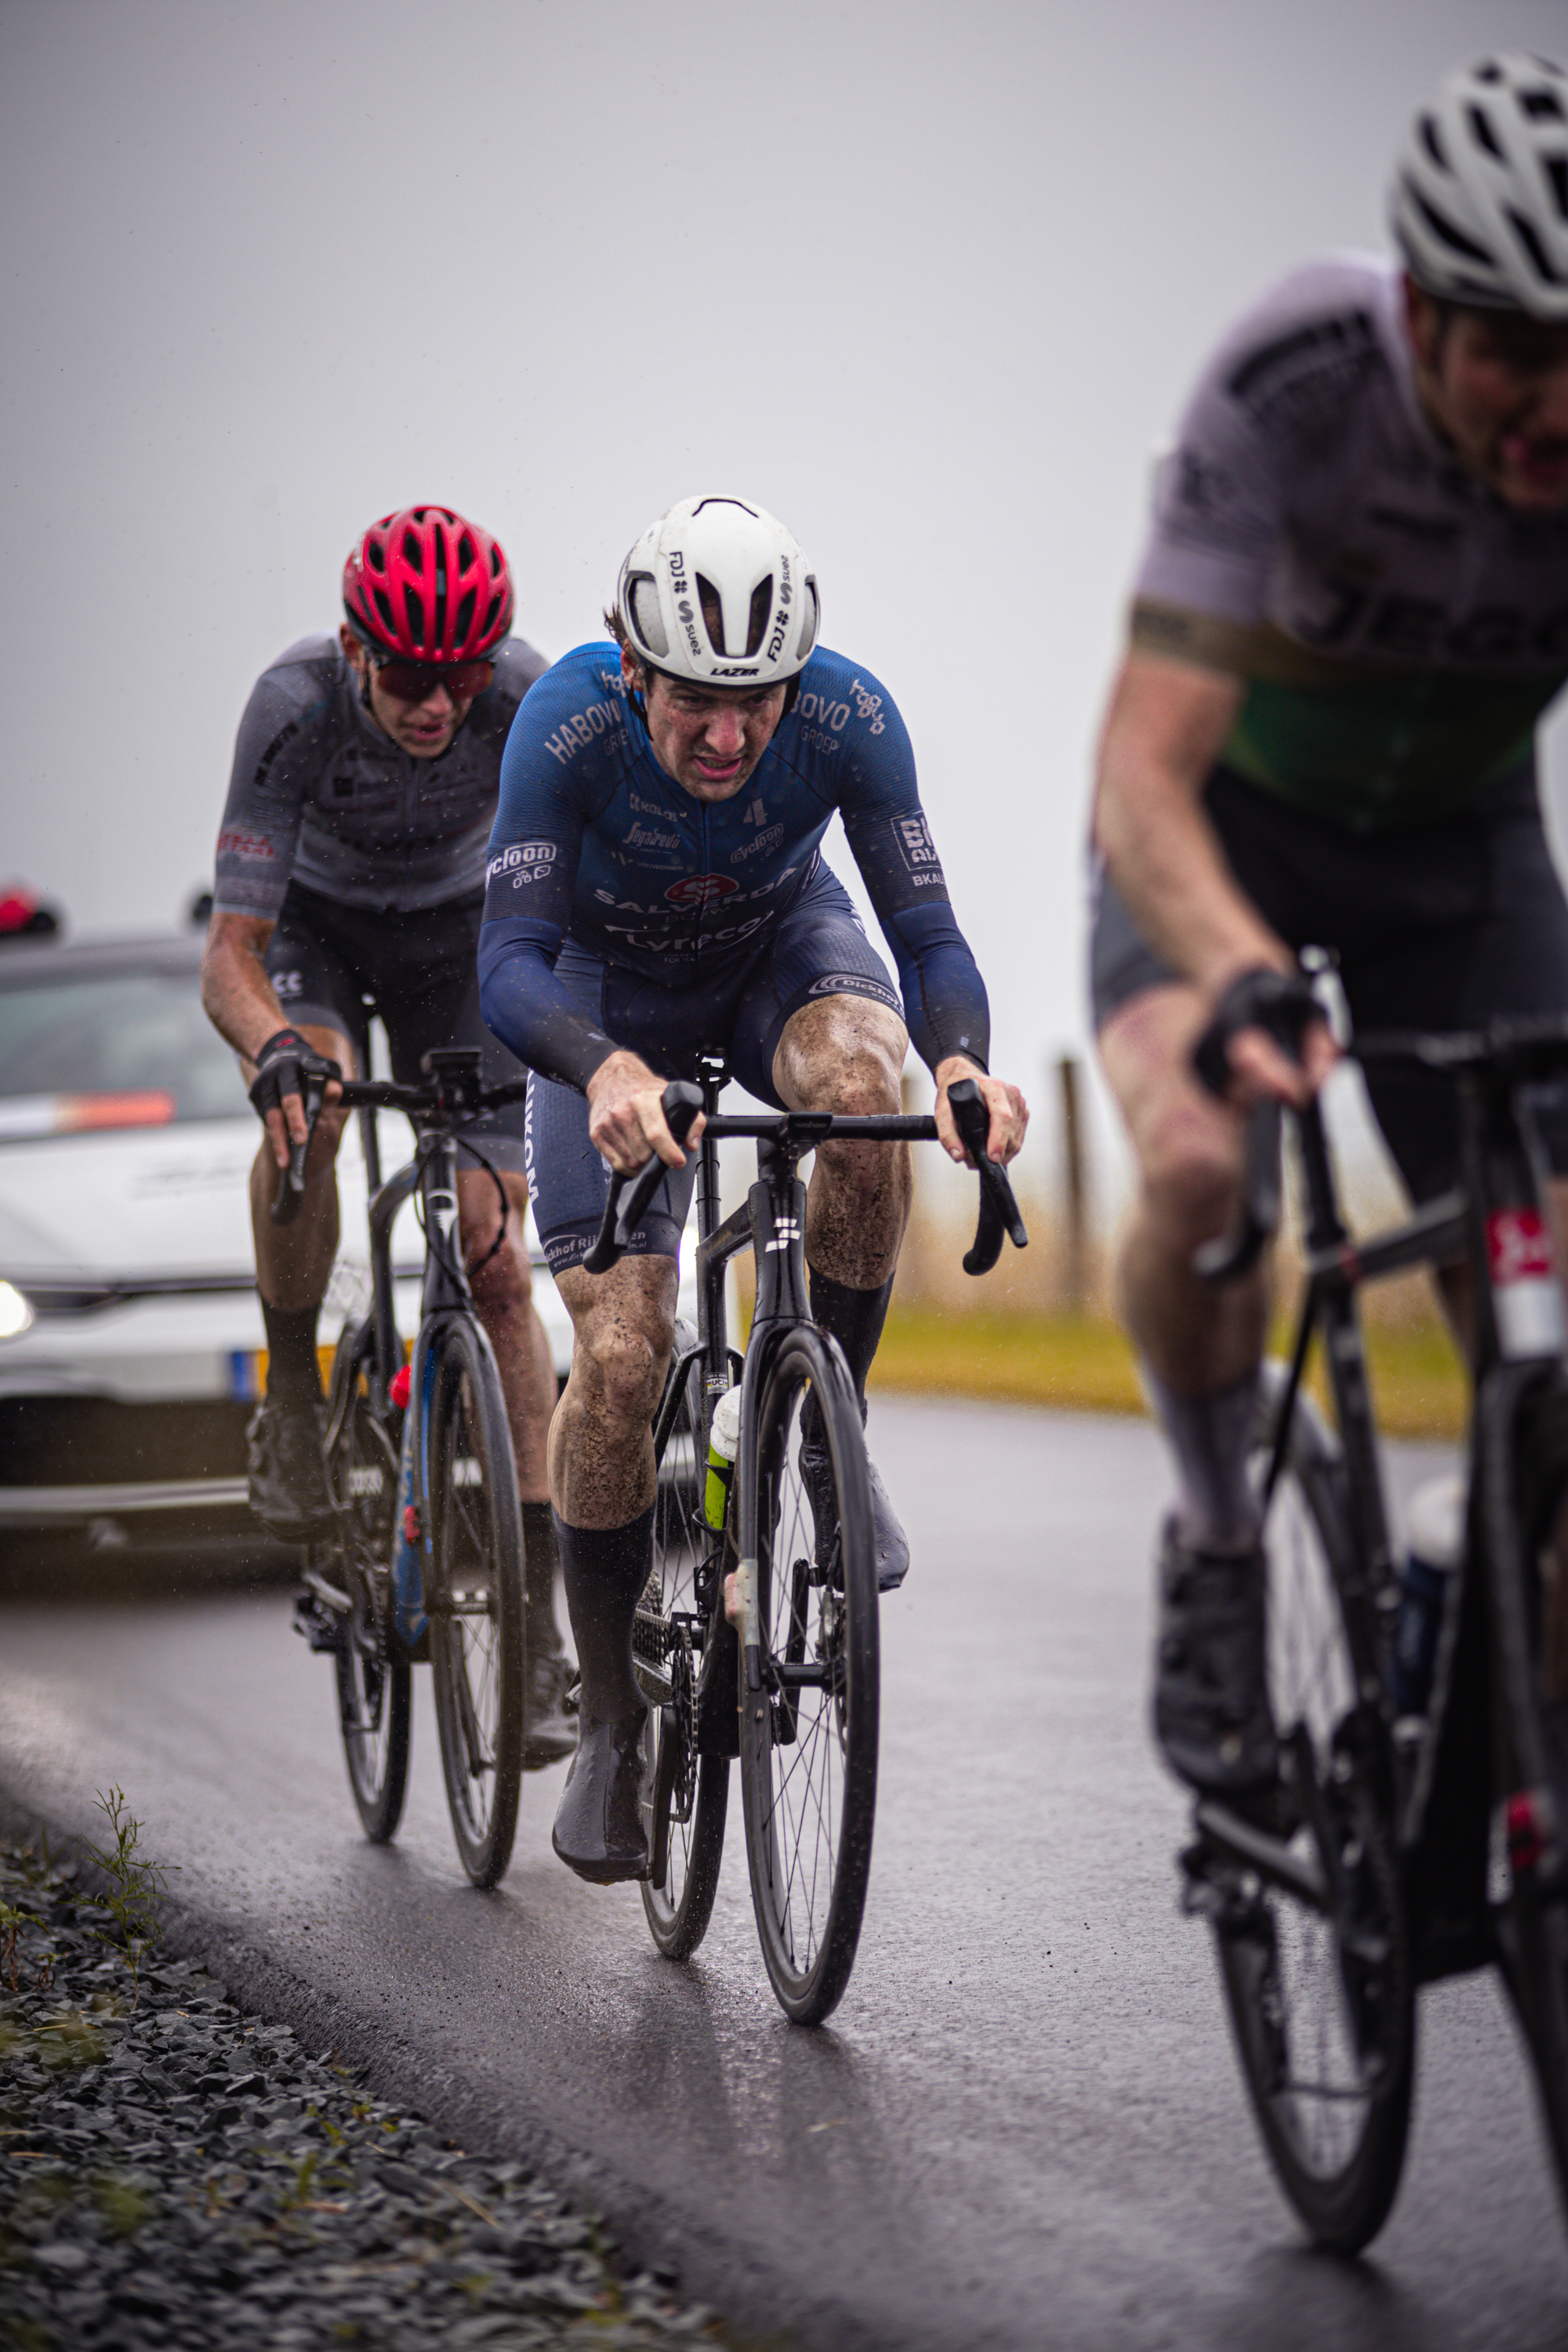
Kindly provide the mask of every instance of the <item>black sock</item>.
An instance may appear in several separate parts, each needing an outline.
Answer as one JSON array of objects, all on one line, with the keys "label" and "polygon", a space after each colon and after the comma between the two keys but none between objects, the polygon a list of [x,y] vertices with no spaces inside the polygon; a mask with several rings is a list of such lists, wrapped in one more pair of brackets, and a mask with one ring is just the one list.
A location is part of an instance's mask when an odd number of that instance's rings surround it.
[{"label": "black sock", "polygon": [[637,1604],[648,1577],[654,1511],[652,1506],[625,1526],[606,1530],[576,1528],[555,1517],[555,1535],[581,1675],[581,1713],[602,1722],[615,1722],[640,1710],[647,1705],[633,1672],[632,1629]]},{"label": "black sock", "polygon": [[523,1502],[521,1507],[525,1561],[525,1637],[529,1653],[559,1656],[563,1649],[554,1612],[554,1583],[557,1563],[556,1522],[551,1505],[547,1502]]},{"label": "black sock", "polygon": [[808,1276],[810,1306],[818,1328],[837,1339],[846,1357],[858,1399],[864,1408],[867,1378],[883,1329],[893,1285],[892,1276],[874,1289],[852,1289],[810,1269]]},{"label": "black sock", "polygon": [[270,1306],[264,1298],[259,1301],[267,1337],[268,1359],[267,1380],[267,1394],[284,1402],[320,1402],[321,1395],[317,1342],[319,1305],[298,1310],[285,1310]]}]

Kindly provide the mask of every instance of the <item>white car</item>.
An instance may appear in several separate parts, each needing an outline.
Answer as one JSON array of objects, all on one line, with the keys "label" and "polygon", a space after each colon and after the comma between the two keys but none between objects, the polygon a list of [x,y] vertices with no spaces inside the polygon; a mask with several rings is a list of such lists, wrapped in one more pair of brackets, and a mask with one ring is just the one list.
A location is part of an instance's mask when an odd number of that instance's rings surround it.
[{"label": "white car", "polygon": [[[0,1534],[25,1528],[85,1533],[97,1547],[255,1530],[246,1507],[245,1425],[258,1391],[263,1330],[255,1292],[247,1186],[259,1133],[234,1056],[211,1027],[198,1001],[199,937],[82,945],[0,944]],[[324,1368],[342,1321],[368,1298],[364,1175],[356,1121],[351,1123],[340,1159],[342,1245],[321,1325]],[[395,1233],[399,1326],[406,1341],[417,1324],[422,1242],[410,1208]],[[535,1248],[535,1297],[563,1378],[570,1358],[570,1322]],[[379,1129],[384,1171],[402,1164],[410,1138],[405,1121],[383,1114]],[[696,1319],[689,1246],[680,1312]]]}]

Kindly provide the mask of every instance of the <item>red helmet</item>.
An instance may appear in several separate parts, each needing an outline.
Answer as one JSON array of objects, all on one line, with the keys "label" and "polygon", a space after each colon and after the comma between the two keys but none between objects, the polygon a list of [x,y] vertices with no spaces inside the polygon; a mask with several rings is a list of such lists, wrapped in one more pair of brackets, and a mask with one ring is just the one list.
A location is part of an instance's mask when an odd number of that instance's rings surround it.
[{"label": "red helmet", "polygon": [[371,527],[349,554],[342,575],[342,598],[350,625],[374,650],[424,663],[460,663],[483,657],[506,635],[511,622],[513,599],[509,566],[499,541],[449,509],[422,505],[385,515]]}]

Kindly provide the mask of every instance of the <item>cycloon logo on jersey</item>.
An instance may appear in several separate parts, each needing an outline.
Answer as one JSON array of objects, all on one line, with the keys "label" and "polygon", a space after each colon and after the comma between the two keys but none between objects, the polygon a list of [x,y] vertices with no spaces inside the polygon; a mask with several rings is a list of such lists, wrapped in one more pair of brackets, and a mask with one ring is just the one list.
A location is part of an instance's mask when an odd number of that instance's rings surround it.
[{"label": "cycloon logo on jersey", "polygon": [[679,908],[700,907],[737,892],[740,886],[734,878],[720,874],[688,876],[668,887],[664,894],[667,900]]},{"label": "cycloon logo on jersey", "polygon": [[514,889],[545,877],[557,855],[558,845],[549,840],[536,840],[510,845],[489,862],[486,871],[487,884],[510,875]]}]

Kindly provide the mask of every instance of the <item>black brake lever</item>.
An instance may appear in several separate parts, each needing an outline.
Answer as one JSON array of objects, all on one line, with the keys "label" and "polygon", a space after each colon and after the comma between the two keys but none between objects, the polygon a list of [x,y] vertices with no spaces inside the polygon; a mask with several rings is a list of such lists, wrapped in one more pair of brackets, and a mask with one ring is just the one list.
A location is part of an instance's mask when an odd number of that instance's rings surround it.
[{"label": "black brake lever", "polygon": [[1004,1168],[988,1155],[989,1112],[976,1080],[968,1077],[952,1084],[947,1093],[958,1131],[976,1167],[980,1181],[979,1212],[975,1241],[963,1260],[965,1272],[974,1276],[989,1271],[997,1264],[1005,1236],[1021,1250],[1028,1244],[1026,1230]]},{"label": "black brake lever", "polygon": [[1282,1107],[1277,1099],[1265,1098],[1252,1105],[1246,1128],[1243,1200],[1235,1228],[1201,1246],[1193,1256],[1194,1270],[1201,1278],[1214,1285],[1238,1278],[1250,1270],[1277,1232],[1280,1214],[1280,1158]]},{"label": "black brake lever", "polygon": [[[600,1229],[593,1246],[581,1262],[584,1270],[595,1275],[608,1271],[626,1252],[668,1170],[657,1154],[651,1154],[639,1170],[629,1175],[614,1171]],[[676,1141],[683,1147],[690,1129],[704,1105],[701,1087],[689,1082],[671,1082],[661,1094],[661,1108]]]},{"label": "black brake lever", "polygon": [[305,1166],[325,1092],[327,1079],[306,1072],[301,1076],[300,1095],[306,1120],[306,1133],[303,1140],[291,1144],[287,1167],[280,1171],[278,1190],[270,1207],[271,1223],[278,1225],[290,1224],[298,1215],[305,1188]]}]

